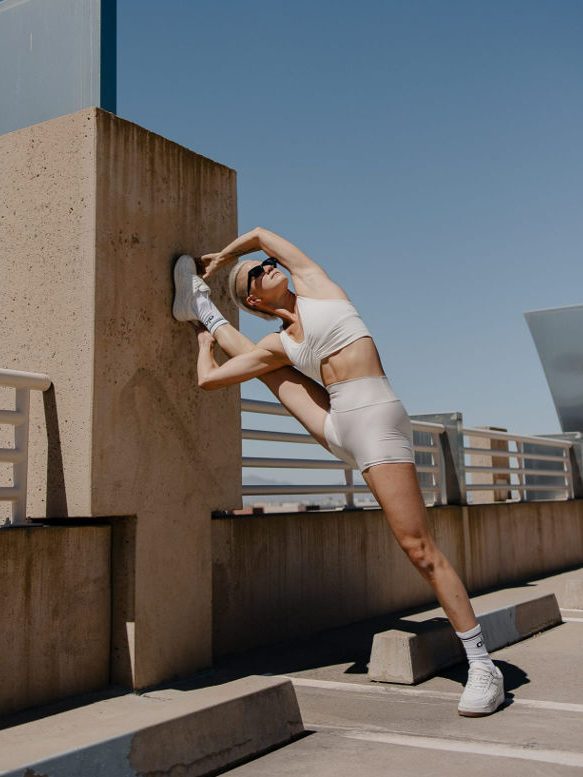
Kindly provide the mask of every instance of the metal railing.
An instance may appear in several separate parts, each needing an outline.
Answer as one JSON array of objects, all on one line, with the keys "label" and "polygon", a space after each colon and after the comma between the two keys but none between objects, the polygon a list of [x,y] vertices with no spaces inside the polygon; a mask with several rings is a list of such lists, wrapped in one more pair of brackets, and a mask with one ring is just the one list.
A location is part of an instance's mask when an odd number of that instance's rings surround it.
[{"label": "metal railing", "polygon": [[[327,460],[321,459],[297,458],[252,457],[244,456],[241,464],[245,468],[272,468],[314,470],[340,470],[344,472],[344,484],[313,484],[293,485],[287,484],[243,485],[242,496],[333,494],[344,494],[346,508],[354,507],[354,494],[368,494],[368,486],[354,483],[353,470],[344,462],[338,459]],[[415,445],[415,452],[429,454],[425,458],[430,460],[416,466],[417,471],[426,476],[427,483],[422,484],[422,492],[429,495],[432,504],[447,504],[445,470],[440,435],[444,434],[445,428],[442,424],[412,421],[413,431],[424,432],[429,438],[425,444]],[[303,444],[318,444],[317,440],[307,433],[286,432],[242,428],[242,440],[255,440]],[[279,416],[292,416],[280,403],[246,399],[241,399],[241,412],[246,412]]]},{"label": "metal railing", "polygon": [[13,486],[0,486],[0,501],[9,501],[12,505],[11,524],[22,524],[26,522],[27,479],[28,473],[29,410],[30,406],[30,390],[46,391],[51,385],[51,381],[48,375],[10,370],[0,370],[0,387],[15,388],[14,409],[0,409],[0,425],[14,426],[14,447],[0,448],[0,463],[8,463],[13,465]]},{"label": "metal railing", "polygon": [[[542,494],[552,499],[572,499],[574,495],[571,455],[572,441],[552,438],[520,435],[490,429],[463,427],[454,433],[443,424],[412,419],[415,444],[416,467],[421,487],[427,506],[448,504],[447,484],[453,480],[459,484],[458,490],[463,504],[469,495],[478,492],[493,492],[489,500],[524,501]],[[243,485],[242,496],[253,496],[335,494],[343,494],[346,508],[354,507],[354,494],[365,494],[370,492],[365,484],[355,484],[353,470],[339,459],[290,458],[243,456],[242,468],[264,468],[318,470],[335,470],[344,472],[344,484],[287,484]],[[242,439],[248,440],[302,444],[317,444],[317,440],[305,433],[242,428]],[[291,415],[280,403],[246,399],[241,399],[241,412],[284,416]],[[446,460],[445,447],[455,451],[457,445],[461,454],[454,463],[455,455]],[[474,464],[475,456],[489,457],[490,465]],[[485,438],[488,447],[476,447],[475,438]]]},{"label": "metal railing", "polygon": [[[469,457],[486,456],[490,458],[490,466],[465,464],[466,478],[472,474],[487,475],[491,482],[466,482],[466,491],[506,491],[518,493],[518,501],[526,501],[529,497],[529,492],[555,494],[555,498],[572,499],[574,496],[573,475],[570,451],[573,445],[571,441],[535,436],[515,435],[511,433],[478,428],[463,428],[464,438],[486,438],[489,442],[489,448],[473,447],[464,443],[464,454]],[[501,466],[499,460],[494,466],[493,459],[506,459],[508,466]],[[492,447],[492,441],[502,441],[504,446]],[[511,465],[513,459],[515,464]]]}]

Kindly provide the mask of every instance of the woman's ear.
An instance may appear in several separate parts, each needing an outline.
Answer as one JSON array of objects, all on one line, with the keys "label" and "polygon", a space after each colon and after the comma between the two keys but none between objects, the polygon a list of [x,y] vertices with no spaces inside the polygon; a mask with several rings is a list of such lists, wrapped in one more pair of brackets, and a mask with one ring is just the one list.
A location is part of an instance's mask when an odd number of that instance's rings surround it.
[{"label": "woman's ear", "polygon": [[265,304],[262,299],[252,294],[249,294],[246,299],[246,303],[249,308],[255,309],[259,311],[265,313],[269,316],[274,316],[274,312],[270,306]]},{"label": "woman's ear", "polygon": [[261,298],[252,294],[251,294],[246,297],[246,302],[250,307],[259,308],[261,309],[267,307],[263,302]]}]

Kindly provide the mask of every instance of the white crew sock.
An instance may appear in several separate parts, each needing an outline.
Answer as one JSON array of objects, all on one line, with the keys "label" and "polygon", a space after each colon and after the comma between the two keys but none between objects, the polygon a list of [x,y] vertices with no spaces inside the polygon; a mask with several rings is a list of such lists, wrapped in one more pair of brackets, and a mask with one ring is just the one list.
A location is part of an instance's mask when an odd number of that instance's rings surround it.
[{"label": "white crew sock", "polygon": [[193,295],[192,308],[194,313],[198,319],[208,330],[212,335],[220,326],[229,323],[220,312],[210,298],[209,293],[205,291],[196,291]]},{"label": "white crew sock", "polygon": [[477,624],[475,627],[465,632],[456,632],[456,634],[461,640],[465,650],[468,660],[470,664],[475,661],[494,665],[487,651],[482,633],[481,625]]}]

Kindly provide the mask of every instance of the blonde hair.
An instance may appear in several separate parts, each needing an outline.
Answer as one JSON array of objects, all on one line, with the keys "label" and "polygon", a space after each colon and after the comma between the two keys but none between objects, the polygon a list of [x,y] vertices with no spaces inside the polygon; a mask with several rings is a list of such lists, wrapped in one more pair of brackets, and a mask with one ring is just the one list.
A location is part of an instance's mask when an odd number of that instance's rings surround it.
[{"label": "blonde hair", "polygon": [[246,292],[247,280],[239,277],[241,269],[243,268],[247,260],[241,262],[237,262],[231,270],[229,275],[228,284],[229,292],[232,299],[240,309],[253,314],[264,319],[271,320],[278,318],[275,314],[270,314],[247,305],[246,302]]}]

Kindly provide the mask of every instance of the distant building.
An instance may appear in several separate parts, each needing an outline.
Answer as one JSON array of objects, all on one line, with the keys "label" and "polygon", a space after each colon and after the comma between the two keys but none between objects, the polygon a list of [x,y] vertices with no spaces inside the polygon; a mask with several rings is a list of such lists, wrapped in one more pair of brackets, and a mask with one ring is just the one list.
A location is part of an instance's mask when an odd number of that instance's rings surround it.
[{"label": "distant building", "polygon": [[563,432],[583,432],[583,304],[529,311],[524,314],[539,355]]}]

